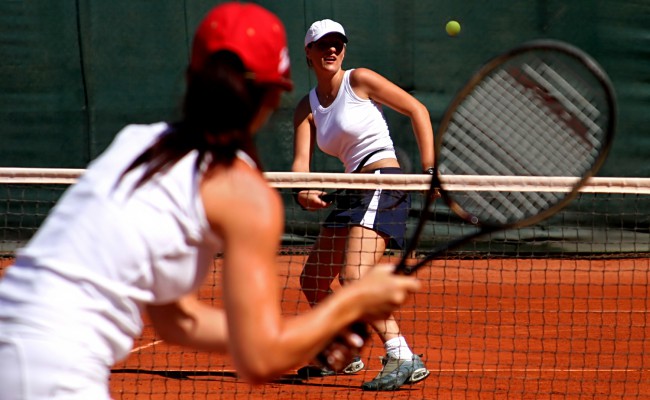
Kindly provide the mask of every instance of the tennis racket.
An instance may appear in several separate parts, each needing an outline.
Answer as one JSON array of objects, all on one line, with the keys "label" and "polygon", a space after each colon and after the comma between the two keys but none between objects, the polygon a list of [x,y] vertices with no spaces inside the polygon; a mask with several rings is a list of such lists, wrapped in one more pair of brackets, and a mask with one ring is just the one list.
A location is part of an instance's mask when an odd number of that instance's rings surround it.
[{"label": "tennis racket", "polygon": [[[483,236],[502,230],[522,227],[537,223],[558,212],[572,200],[589,178],[597,172],[605,160],[613,140],[616,121],[616,100],[612,85],[606,73],[589,55],[574,46],[556,40],[540,40],[524,44],[492,59],[477,71],[451,102],[441,121],[435,142],[436,169],[415,230],[396,269],[396,273],[409,274],[448,251]],[[435,188],[454,213],[477,229],[470,234],[452,241],[426,254],[414,264],[407,265],[407,258],[417,247],[424,227],[429,217]],[[516,182],[518,177],[553,177],[566,182],[566,190],[560,193],[548,191],[499,192],[492,190],[466,189],[448,184],[446,180],[478,180],[485,175],[496,175],[505,182]]]}]

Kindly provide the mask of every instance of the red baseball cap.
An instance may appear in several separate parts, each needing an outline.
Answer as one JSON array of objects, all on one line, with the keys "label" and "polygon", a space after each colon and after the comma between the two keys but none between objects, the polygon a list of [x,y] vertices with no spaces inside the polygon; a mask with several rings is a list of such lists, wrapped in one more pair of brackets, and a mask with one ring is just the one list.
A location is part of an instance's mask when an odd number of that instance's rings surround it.
[{"label": "red baseball cap", "polygon": [[200,24],[196,32],[194,39],[190,64],[190,69],[197,71],[201,69],[210,55],[215,52],[221,50],[231,51],[240,57],[245,67],[251,74],[254,81],[260,83],[276,84],[287,90],[292,90],[293,84],[290,78],[290,62],[284,25],[276,15],[261,6],[252,3],[228,2],[214,7],[206,16]]}]

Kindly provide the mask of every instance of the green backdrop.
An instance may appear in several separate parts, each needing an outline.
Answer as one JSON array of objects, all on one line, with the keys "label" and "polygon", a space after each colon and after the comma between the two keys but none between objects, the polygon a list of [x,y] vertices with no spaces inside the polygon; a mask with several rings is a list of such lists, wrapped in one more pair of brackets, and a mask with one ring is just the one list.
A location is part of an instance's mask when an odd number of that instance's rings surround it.
[{"label": "green backdrop", "polygon": [[[331,18],[344,24],[350,40],[344,68],[363,66],[376,70],[414,94],[428,106],[435,124],[454,93],[482,62],[501,51],[530,39],[553,38],[567,41],[591,53],[608,71],[616,88],[620,109],[617,139],[611,155],[600,175],[650,177],[650,0],[555,0],[521,1],[391,0],[269,1],[257,2],[277,13],[287,26],[296,90],[284,97],[282,107],[257,138],[266,170],[289,171],[292,154],[292,108],[315,82],[304,62],[303,39],[306,28],[316,19]],[[201,0],[111,0],[27,0],[0,2],[0,167],[59,167],[82,168],[106,147],[119,129],[126,124],[176,119],[178,114],[192,33],[204,13],[218,2]],[[396,144],[417,163],[417,152],[408,120],[392,111],[386,111]],[[342,171],[339,162],[319,153],[315,167],[322,171]],[[450,18],[462,22],[462,33],[453,39],[445,34],[444,25]]]}]

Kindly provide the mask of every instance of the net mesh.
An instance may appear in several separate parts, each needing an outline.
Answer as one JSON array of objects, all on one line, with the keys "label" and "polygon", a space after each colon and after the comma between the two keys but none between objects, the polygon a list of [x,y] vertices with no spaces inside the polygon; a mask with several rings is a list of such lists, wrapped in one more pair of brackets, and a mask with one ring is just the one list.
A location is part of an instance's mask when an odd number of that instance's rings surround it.
[{"label": "net mesh", "polygon": [[[230,358],[169,345],[160,340],[147,322],[129,357],[115,366],[111,376],[111,396],[116,399],[274,398],[279,399],[314,398],[371,398],[582,399],[650,399],[650,281],[650,178],[593,178],[568,207],[551,218],[533,226],[497,233],[461,247],[416,272],[423,288],[395,315],[401,330],[414,352],[421,355],[431,375],[424,381],[392,393],[361,392],[360,383],[373,379],[381,368],[379,357],[385,355],[381,341],[374,334],[361,355],[366,367],[357,374],[307,379],[293,370],[268,385],[251,386],[238,379]],[[419,175],[306,174],[266,173],[269,182],[279,190],[285,202],[285,230],[278,259],[278,278],[282,287],[282,311],[290,316],[310,309],[298,279],[311,248],[330,209],[313,212],[302,210],[293,202],[292,191],[296,188],[328,191],[381,188],[407,191],[411,199],[406,236],[414,228],[429,178]],[[14,250],[30,238],[58,198],[82,170],[0,169],[0,202],[2,209],[2,268],[9,268]],[[561,178],[456,177],[449,178],[448,187],[454,190],[489,190],[505,195],[527,191],[562,192],[572,185]],[[413,258],[475,229],[455,216],[442,202],[437,202]],[[213,269],[198,293],[204,301],[219,306],[221,302],[220,276],[223,258],[215,256]],[[401,250],[389,247],[383,261],[398,262]]]}]

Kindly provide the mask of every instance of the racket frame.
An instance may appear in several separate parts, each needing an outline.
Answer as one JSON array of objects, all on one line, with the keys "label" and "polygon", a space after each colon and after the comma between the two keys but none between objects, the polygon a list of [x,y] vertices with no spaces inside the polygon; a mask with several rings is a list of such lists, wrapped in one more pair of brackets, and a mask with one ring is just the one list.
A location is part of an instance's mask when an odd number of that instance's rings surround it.
[{"label": "racket frame", "polygon": [[[577,47],[557,40],[543,39],[525,43],[493,58],[476,71],[448,105],[440,122],[434,143],[436,172],[433,176],[414,232],[396,268],[395,273],[407,275],[412,273],[429,261],[442,255],[448,251],[468,243],[480,237],[499,231],[527,226],[537,223],[553,215],[569,204],[577,195],[580,189],[603,165],[611,148],[617,121],[617,105],[613,85],[602,67],[589,55]],[[458,107],[483,79],[504,63],[526,52],[536,50],[557,52],[576,60],[586,68],[598,82],[602,88],[609,112],[604,138],[598,155],[591,166],[576,182],[566,196],[550,207],[536,214],[511,223],[499,224],[492,224],[479,221],[476,217],[463,209],[444,188],[438,163],[439,157],[442,147],[442,139]],[[428,253],[414,265],[407,265],[406,260],[415,251],[424,227],[431,214],[431,206],[435,197],[433,192],[437,189],[448,207],[463,220],[479,228],[476,232],[456,239],[433,251]]]}]

